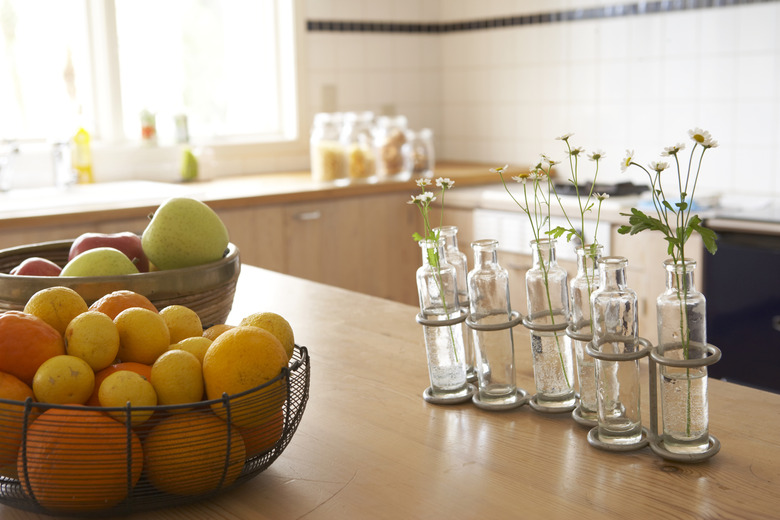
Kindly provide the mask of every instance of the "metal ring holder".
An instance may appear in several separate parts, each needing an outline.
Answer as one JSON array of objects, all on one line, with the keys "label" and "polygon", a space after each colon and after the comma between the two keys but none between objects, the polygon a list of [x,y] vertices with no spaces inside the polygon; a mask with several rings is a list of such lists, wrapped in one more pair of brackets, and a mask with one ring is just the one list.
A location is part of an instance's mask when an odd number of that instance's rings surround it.
[{"label": "metal ring holder", "polygon": [[[640,337],[635,340],[642,347],[635,352],[621,353],[603,353],[594,349],[592,341],[587,345],[586,350],[587,354],[597,360],[617,362],[632,361],[637,361],[642,358],[649,355],[652,347],[649,341]],[[628,444],[614,444],[601,441],[598,434],[598,425],[589,431],[587,437],[589,444],[597,448],[609,451],[617,451],[621,452],[638,450],[647,446],[649,442],[650,433],[646,428],[642,427],[641,439],[636,442]]]},{"label": "metal ring holder", "polygon": [[[581,413],[581,402],[580,401],[572,412],[572,418],[579,424],[585,427],[591,428],[597,426],[597,422],[598,421],[584,418]],[[579,341],[583,343],[588,344],[592,341],[593,337],[592,333],[584,334],[577,332],[576,333],[570,324],[566,329],[566,335],[574,341]]]},{"label": "metal ring holder", "polygon": [[[472,398],[472,402],[479,408],[487,410],[505,410],[517,408],[529,402],[530,398],[526,390],[517,388],[515,396],[505,403],[495,404],[489,403],[481,400],[477,391]],[[479,331],[499,331],[513,328],[523,322],[523,316],[517,311],[512,310],[510,314],[509,318],[506,322],[494,324],[479,324],[474,321],[470,314],[466,320],[466,325],[471,329]]]},{"label": "metal ring holder", "polygon": [[655,454],[667,460],[679,462],[700,462],[710,458],[719,452],[721,444],[716,437],[709,435],[709,448],[702,453],[675,453],[665,449],[662,437],[658,432],[658,401],[657,390],[658,374],[657,365],[680,368],[699,368],[711,365],[719,361],[722,355],[719,348],[711,344],[705,344],[707,356],[703,358],[691,359],[673,359],[665,357],[659,352],[658,346],[653,346],[650,352],[649,375],[650,410],[650,431],[651,435],[650,448]]},{"label": "metal ring holder", "polygon": [[[524,317],[522,321],[524,327],[533,332],[549,332],[556,333],[564,331],[568,328],[568,321],[562,313],[556,312],[552,315],[561,317],[562,322],[558,324],[536,324],[532,319],[549,316],[549,312],[543,311]],[[529,403],[532,409],[538,412],[550,414],[556,414],[572,412],[579,404],[575,396],[575,403],[569,406],[557,408],[543,406],[539,405],[536,399],[536,394],[530,398]]]},{"label": "metal ring holder", "polygon": [[[465,402],[471,399],[476,392],[476,388],[473,384],[466,382],[466,392],[463,394],[458,394],[454,397],[438,397],[433,395],[431,387],[426,388],[423,394],[423,399],[427,402],[435,404],[457,404]],[[430,320],[426,318],[420,312],[416,316],[416,321],[421,325],[428,327],[439,327],[456,325],[462,323],[467,319],[469,312],[466,308],[459,307],[457,317],[443,320]]]}]

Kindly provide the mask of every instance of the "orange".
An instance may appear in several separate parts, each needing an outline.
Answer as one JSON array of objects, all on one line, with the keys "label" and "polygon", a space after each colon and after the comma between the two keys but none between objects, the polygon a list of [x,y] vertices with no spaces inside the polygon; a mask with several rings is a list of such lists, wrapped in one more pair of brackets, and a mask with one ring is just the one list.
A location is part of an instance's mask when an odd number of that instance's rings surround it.
[{"label": "orange", "polygon": [[120,343],[119,332],[113,320],[103,313],[96,311],[86,311],[73,318],[66,328],[64,336],[67,353],[85,360],[95,372],[101,370],[112,364],[118,353]]},{"label": "orange", "polygon": [[[157,395],[150,381],[135,372],[123,370],[109,375],[102,381],[98,394],[100,405],[104,407],[123,409],[108,411],[109,416],[122,423],[126,423],[129,415],[131,426],[135,426],[141,424],[150,418],[154,412],[150,407],[157,406]],[[128,411],[125,407],[129,404],[132,409]]]},{"label": "orange", "polygon": [[89,310],[93,310],[101,312],[108,315],[111,319],[115,319],[118,314],[124,310],[133,307],[139,307],[148,309],[157,313],[157,309],[151,301],[145,296],[135,292],[127,290],[119,290],[105,295],[89,306]]},{"label": "orange", "polygon": [[36,316],[18,311],[8,311],[0,315],[0,371],[8,373],[15,376],[28,385],[32,385],[33,378],[40,365],[48,359],[57,355],[65,354],[63,337],[58,331],[41,319]]},{"label": "orange", "polygon": [[146,364],[152,364],[163,353],[168,350],[170,343],[170,333],[164,319],[156,312],[143,308],[133,307],[120,312],[114,320],[119,331],[120,343],[118,356],[121,361],[131,361]]},{"label": "orange", "polygon": [[[50,409],[42,413],[28,428],[26,440],[26,450],[20,450],[17,465],[19,480],[26,494],[33,496],[39,504],[54,511],[83,511],[109,508],[125,499],[129,488],[134,487],[141,475],[143,462],[142,447],[136,433],[128,433],[125,426],[97,411],[79,407],[64,409]],[[132,461],[128,473],[128,458]]]},{"label": "orange", "polygon": [[205,354],[212,342],[213,341],[208,338],[202,336],[198,337],[194,337],[186,338],[169,346],[169,350],[184,350],[194,355],[202,365]]},{"label": "orange", "polygon": [[[152,367],[152,373],[151,382],[157,395],[158,405],[174,405],[199,402],[204,394],[204,388],[201,364],[194,354],[183,350],[168,350],[158,358]],[[189,408],[176,408],[169,410],[173,413],[181,413]]]},{"label": "orange", "polygon": [[36,399],[41,402],[56,404],[84,404],[92,393],[94,386],[94,373],[88,363],[82,359],[72,355],[58,355],[47,360],[39,367],[34,377],[32,386]]},{"label": "orange", "polygon": [[86,302],[76,291],[68,287],[56,286],[40,290],[33,294],[27,302],[24,308],[24,312],[38,316],[57,330],[60,334],[64,334],[67,326],[71,320],[88,309]]},{"label": "orange", "polygon": [[[222,398],[224,392],[230,396],[253,389],[268,382],[277,377],[288,363],[287,354],[278,339],[263,329],[252,326],[238,326],[220,335],[211,345],[204,356],[203,373],[207,396],[209,400]],[[281,380],[260,390],[230,400],[232,423],[240,427],[251,428],[261,424],[263,420],[280,407],[286,398],[286,380]],[[222,418],[227,418],[227,411],[223,402],[212,404],[212,409]]]},{"label": "orange", "polygon": [[281,343],[287,353],[288,359],[292,357],[295,344],[293,331],[291,326],[287,320],[280,315],[272,312],[257,312],[244,317],[239,324],[242,326],[247,325],[259,327],[273,334]]},{"label": "orange", "polygon": [[[16,478],[16,462],[18,449],[21,443],[24,420],[24,405],[7,402],[0,402],[0,475]],[[14,376],[0,372],[0,399],[15,401],[22,401],[33,397],[33,391],[29,386]]]},{"label": "orange", "polygon": [[247,458],[261,454],[271,449],[282,436],[284,428],[284,411],[280,408],[272,417],[262,424],[253,428],[247,428],[239,429],[246,447],[246,454]]},{"label": "orange", "polygon": [[[226,423],[209,412],[191,412],[166,417],[153,427],[146,438],[144,450],[144,466],[148,480],[161,491],[178,495],[198,495],[210,492],[232,484],[240,474],[245,462],[245,446],[241,436],[237,430],[232,430],[228,444],[228,431]],[[228,447],[230,452],[226,462]]]},{"label": "orange", "polygon": [[199,316],[194,310],[182,305],[169,305],[159,311],[169,329],[171,343],[176,343],[186,338],[193,337],[200,337],[203,333],[203,327]]},{"label": "orange", "polygon": [[223,324],[216,324],[204,330],[203,335],[205,337],[212,340],[212,341],[222,333],[234,327],[233,325]]},{"label": "orange", "polygon": [[95,374],[95,384],[93,392],[85,404],[89,406],[100,406],[99,398],[98,395],[100,386],[107,376],[121,370],[129,370],[138,373],[148,380],[151,380],[151,366],[133,362],[125,362],[114,364],[101,370]]}]

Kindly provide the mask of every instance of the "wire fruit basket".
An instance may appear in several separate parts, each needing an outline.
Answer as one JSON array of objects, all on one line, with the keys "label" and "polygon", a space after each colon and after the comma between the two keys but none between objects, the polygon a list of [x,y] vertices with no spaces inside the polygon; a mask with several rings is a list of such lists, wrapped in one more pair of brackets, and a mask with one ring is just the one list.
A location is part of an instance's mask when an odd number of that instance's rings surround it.
[{"label": "wire fruit basket", "polygon": [[[191,503],[212,497],[249,480],[270,466],[289,444],[301,420],[308,400],[310,379],[310,358],[306,347],[296,345],[288,366],[274,380],[242,393],[187,405],[114,408],[48,404],[0,399],[0,503],[19,509],[48,515],[104,518]],[[150,418],[135,426],[131,426],[133,414],[146,414]]]},{"label": "wire fruit basket", "polygon": [[73,240],[61,240],[21,246],[0,250],[0,312],[8,310],[22,310],[31,296],[38,291],[55,285],[71,287],[90,304],[104,295],[117,290],[130,290],[144,295],[159,309],[172,304],[184,305],[197,312],[205,328],[215,324],[224,323],[231,309],[240,270],[239,248],[230,242],[221,260],[198,266],[117,276],[82,277],[32,276],[17,276],[8,274],[11,269],[27,258],[40,257],[48,259],[62,267],[67,263],[68,255]]}]

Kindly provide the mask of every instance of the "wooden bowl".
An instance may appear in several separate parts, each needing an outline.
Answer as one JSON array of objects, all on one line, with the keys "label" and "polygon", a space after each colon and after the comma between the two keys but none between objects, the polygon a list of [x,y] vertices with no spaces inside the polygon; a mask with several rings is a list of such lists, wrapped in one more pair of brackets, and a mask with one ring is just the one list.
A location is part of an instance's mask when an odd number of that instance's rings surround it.
[{"label": "wooden bowl", "polygon": [[208,264],[185,268],[117,276],[83,277],[20,276],[8,274],[11,269],[28,257],[43,257],[63,267],[66,263],[72,240],[63,240],[21,246],[0,250],[0,312],[11,310],[22,310],[30,297],[38,291],[53,286],[64,286],[72,288],[84,298],[88,305],[106,294],[118,290],[130,290],[144,295],[159,309],[172,304],[184,305],[196,311],[201,319],[204,329],[215,324],[224,323],[231,309],[240,268],[239,250],[233,243],[229,244],[222,259]]}]

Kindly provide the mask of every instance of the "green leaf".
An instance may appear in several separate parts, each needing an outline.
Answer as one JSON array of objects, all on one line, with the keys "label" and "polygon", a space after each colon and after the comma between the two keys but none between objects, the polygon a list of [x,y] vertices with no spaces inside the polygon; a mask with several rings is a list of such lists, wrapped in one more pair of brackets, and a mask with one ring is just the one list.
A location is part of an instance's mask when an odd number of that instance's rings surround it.
[{"label": "green leaf", "polygon": [[621,225],[617,230],[619,234],[624,234],[622,235],[628,234],[632,231],[632,226],[628,225]]},{"label": "green leaf", "polygon": [[691,219],[689,226],[701,236],[704,245],[708,252],[714,255],[717,250],[717,235],[714,231],[699,224],[698,216]]},{"label": "green leaf", "polygon": [[560,226],[557,227],[551,230],[547,231],[547,234],[555,238],[559,238],[568,230]]},{"label": "green leaf", "polygon": [[688,203],[686,202],[679,202],[674,204],[681,210],[683,211],[687,209],[688,207]]},{"label": "green leaf", "polygon": [[413,240],[418,242],[421,240],[423,240],[423,238],[419,233],[415,232],[414,232],[412,236]]}]

